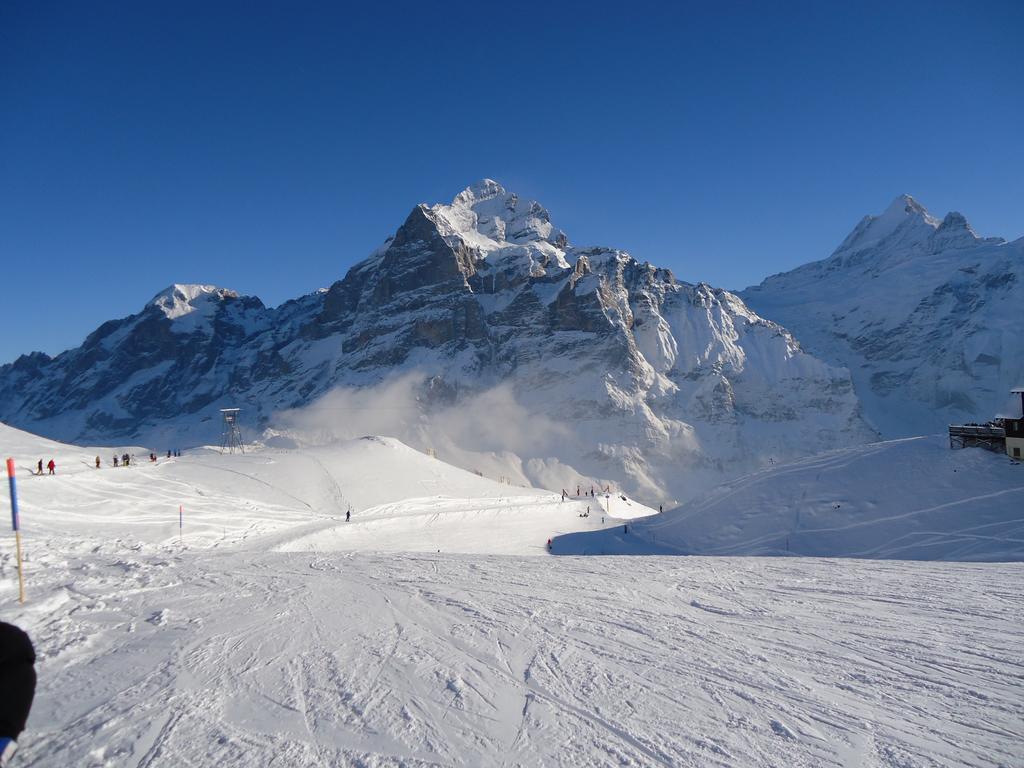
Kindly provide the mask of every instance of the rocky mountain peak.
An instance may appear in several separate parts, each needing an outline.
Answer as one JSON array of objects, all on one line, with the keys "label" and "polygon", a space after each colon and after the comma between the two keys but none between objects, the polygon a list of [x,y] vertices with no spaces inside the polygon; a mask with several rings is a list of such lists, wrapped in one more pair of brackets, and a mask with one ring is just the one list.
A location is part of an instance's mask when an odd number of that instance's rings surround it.
[{"label": "rocky mountain peak", "polygon": [[929,240],[933,252],[938,252],[946,249],[967,247],[976,243],[979,239],[967,220],[961,213],[953,211],[947,214]]},{"label": "rocky mountain peak", "polygon": [[[269,426],[280,410],[301,407],[339,387],[366,387],[400,374],[429,380],[456,399],[504,383],[522,408],[558,425],[555,442],[527,440],[509,457],[526,481],[557,488],[582,476],[602,477],[657,499],[678,498],[768,455],[779,457],[873,436],[861,421],[849,374],[801,352],[792,340],[723,291],[684,284],[617,249],[570,247],[544,207],[485,179],[460,192],[449,204],[417,205],[391,238],[326,290],[268,310],[259,300],[207,285],[174,285],[157,295],[140,314],[102,324],[77,350],[0,367],[0,419],[66,438],[113,441],[183,433],[202,443],[217,429],[219,407],[241,407],[253,429]],[[467,463],[478,459],[456,446]]]},{"label": "rocky mountain peak", "polygon": [[160,292],[149,301],[146,306],[158,309],[169,319],[174,320],[207,307],[211,304],[216,305],[226,298],[238,298],[238,293],[232,290],[219,288],[212,285],[190,284],[173,284]]},{"label": "rocky mountain peak", "polygon": [[810,352],[851,370],[856,389],[864,399],[867,418],[888,437],[905,436],[942,430],[949,423],[987,418],[1023,372],[1024,350],[1018,336],[1006,330],[1015,326],[1013,293],[1024,281],[1024,240],[1010,244],[1000,238],[978,238],[963,214],[953,211],[938,222],[913,197],[901,196],[879,216],[866,216],[832,257],[769,278],[740,294],[760,315],[788,327]]},{"label": "rocky mountain peak", "polygon": [[568,244],[565,234],[552,225],[549,212],[537,201],[524,199],[514,193],[510,193],[499,183],[490,179],[483,179],[460,192],[451,203],[431,206],[430,210],[441,225],[442,235],[459,237],[484,255],[509,245],[551,245],[563,251]]},{"label": "rocky mountain peak", "polygon": [[457,195],[453,200],[453,205],[461,204],[471,206],[476,203],[500,197],[505,197],[507,194],[505,188],[499,183],[489,178],[485,178],[467,187]]},{"label": "rocky mountain peak", "polygon": [[895,198],[881,214],[873,216],[865,216],[835,251],[832,256],[839,259],[845,264],[857,263],[864,252],[881,247],[889,248],[894,245],[906,246],[924,242],[940,224],[939,220],[932,216],[922,204],[908,194],[902,194]]},{"label": "rocky mountain peak", "polygon": [[966,229],[974,232],[969,223],[964,215],[957,211],[953,211],[946,214],[940,225],[939,229]]},{"label": "rocky mountain peak", "polygon": [[931,216],[925,207],[912,196],[905,193],[896,197],[890,204],[884,213],[878,218],[883,218],[889,216],[910,216],[917,217],[930,220]]}]

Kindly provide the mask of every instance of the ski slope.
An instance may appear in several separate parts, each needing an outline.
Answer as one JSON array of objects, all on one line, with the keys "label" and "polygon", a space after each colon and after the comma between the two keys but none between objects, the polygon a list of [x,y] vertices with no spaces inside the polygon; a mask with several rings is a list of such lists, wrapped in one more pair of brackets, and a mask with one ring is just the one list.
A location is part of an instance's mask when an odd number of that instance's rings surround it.
[{"label": "ski slope", "polygon": [[40,651],[40,689],[23,745],[25,766],[622,765],[800,766],[1015,765],[1021,752],[1023,574],[1020,567],[794,559],[614,558],[545,558],[416,554],[136,551],[96,544],[35,556],[28,605],[21,610],[4,594],[4,616],[30,629]]},{"label": "ski slope", "polygon": [[[179,457],[149,462],[146,448],[94,448],[63,445],[0,424],[0,442],[19,467],[22,527],[27,539],[65,533],[118,538],[135,544],[223,547],[261,536],[264,547],[317,551],[345,550],[481,552],[519,554],[544,553],[547,539],[571,531],[595,530],[601,526],[601,498],[562,500],[559,494],[497,482],[440,462],[391,438],[367,437],[320,448],[297,450],[259,450],[227,456],[206,448]],[[629,519],[655,512],[633,500],[616,498],[613,504],[617,518]],[[54,456],[58,467],[56,476],[31,474],[40,458],[45,464]],[[131,466],[114,468],[110,458],[128,451],[136,456]],[[95,470],[95,456],[99,455],[104,467]]]},{"label": "ski slope", "polygon": [[799,766],[1014,765],[1022,744],[1024,568],[1018,564],[878,562],[801,558],[549,557],[543,542],[643,526],[643,521],[578,517],[588,502],[502,484],[456,469],[387,438],[369,438],[314,450],[264,451],[227,457],[207,451],[152,463],[117,469],[88,467],[96,450],[56,444],[0,427],[0,449],[27,467],[56,456],[57,477],[19,475],[29,601],[19,606],[10,533],[0,553],[0,617],[27,629],[37,646],[39,689],[19,756],[23,766],[232,766],[623,765]]},{"label": "ski slope", "polygon": [[634,535],[658,549],[709,555],[792,555],[925,560],[1024,561],[1024,464],[1013,462],[1004,454],[979,449],[950,450],[944,436],[889,441],[846,449],[766,469],[727,484],[678,509],[639,522],[633,527]]}]

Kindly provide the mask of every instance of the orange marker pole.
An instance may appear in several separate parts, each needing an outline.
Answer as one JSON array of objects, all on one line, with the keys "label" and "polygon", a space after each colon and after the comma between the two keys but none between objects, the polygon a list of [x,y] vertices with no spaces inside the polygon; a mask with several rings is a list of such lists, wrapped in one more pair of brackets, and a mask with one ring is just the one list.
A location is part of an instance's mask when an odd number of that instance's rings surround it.
[{"label": "orange marker pole", "polygon": [[15,463],[13,458],[7,458],[7,469],[9,481],[9,487],[11,503],[12,523],[12,527],[15,533],[16,543],[16,550],[19,584],[19,602],[23,604],[25,600],[24,591],[24,584],[20,535],[20,522],[17,497]]}]

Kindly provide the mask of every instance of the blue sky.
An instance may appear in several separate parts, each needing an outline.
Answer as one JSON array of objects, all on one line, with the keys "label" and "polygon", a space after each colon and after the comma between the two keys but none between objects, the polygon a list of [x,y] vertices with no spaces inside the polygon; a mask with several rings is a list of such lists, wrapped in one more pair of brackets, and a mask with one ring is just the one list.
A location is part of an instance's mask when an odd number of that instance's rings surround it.
[{"label": "blue sky", "polygon": [[737,289],[829,253],[864,214],[880,212],[898,193],[911,192],[936,215],[960,209],[982,235],[1024,235],[1024,3],[623,3],[606,10],[581,4],[403,3],[353,9],[338,3],[51,3],[33,1],[0,3],[0,322],[0,363],[37,348],[52,354],[78,343],[104,320],[131,314],[172,281],[213,283],[259,296],[270,305],[330,284],[398,227],[415,203],[444,201],[485,175],[543,203],[573,243],[617,246],[691,280]]}]

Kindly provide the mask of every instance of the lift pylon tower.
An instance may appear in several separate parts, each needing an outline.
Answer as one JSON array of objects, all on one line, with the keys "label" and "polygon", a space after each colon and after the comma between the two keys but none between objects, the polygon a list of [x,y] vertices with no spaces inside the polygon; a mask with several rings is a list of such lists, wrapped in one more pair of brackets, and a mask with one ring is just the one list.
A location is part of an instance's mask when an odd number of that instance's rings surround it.
[{"label": "lift pylon tower", "polygon": [[244,454],[244,447],[240,430],[238,423],[238,415],[241,409],[235,408],[228,409],[221,409],[223,420],[223,429],[222,436],[221,453],[228,452],[233,454],[237,450]]}]

